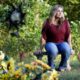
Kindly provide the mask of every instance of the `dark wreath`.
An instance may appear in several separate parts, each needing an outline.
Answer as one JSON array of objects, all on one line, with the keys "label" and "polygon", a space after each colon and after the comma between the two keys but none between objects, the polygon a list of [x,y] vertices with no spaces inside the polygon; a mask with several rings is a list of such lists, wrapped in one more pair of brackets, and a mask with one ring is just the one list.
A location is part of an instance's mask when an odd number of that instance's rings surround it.
[{"label": "dark wreath", "polygon": [[22,7],[22,3],[18,4],[20,5],[10,4],[9,5],[11,8],[8,12],[6,19],[6,20],[8,27],[9,31],[12,29],[16,29],[17,31],[16,32],[12,32],[11,35],[14,36],[18,36],[19,35],[18,32],[21,25],[25,24],[24,19],[26,13],[23,13]]}]

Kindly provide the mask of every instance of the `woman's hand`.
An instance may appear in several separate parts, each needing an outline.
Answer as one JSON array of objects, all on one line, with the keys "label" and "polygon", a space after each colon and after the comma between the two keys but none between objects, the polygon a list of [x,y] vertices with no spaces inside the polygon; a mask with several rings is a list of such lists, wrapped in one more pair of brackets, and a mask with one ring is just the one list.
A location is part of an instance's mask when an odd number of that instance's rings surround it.
[{"label": "woman's hand", "polygon": [[71,55],[74,55],[75,53],[75,52],[72,48],[71,50]]},{"label": "woman's hand", "polygon": [[34,54],[37,55],[41,54],[42,52],[42,50],[38,49],[40,50],[35,51]]}]

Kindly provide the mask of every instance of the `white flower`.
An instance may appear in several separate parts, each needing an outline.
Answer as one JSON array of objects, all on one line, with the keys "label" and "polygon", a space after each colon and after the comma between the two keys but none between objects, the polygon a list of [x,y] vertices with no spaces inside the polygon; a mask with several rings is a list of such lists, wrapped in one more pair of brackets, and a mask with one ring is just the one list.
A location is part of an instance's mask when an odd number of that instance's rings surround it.
[{"label": "white flower", "polygon": [[3,60],[5,56],[5,55],[1,50],[0,52],[0,60]]}]

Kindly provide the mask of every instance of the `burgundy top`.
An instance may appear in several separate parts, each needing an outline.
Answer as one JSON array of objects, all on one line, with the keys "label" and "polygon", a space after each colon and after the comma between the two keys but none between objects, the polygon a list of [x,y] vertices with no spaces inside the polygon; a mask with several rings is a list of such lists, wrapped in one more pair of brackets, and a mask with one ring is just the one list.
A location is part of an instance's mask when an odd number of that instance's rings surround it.
[{"label": "burgundy top", "polygon": [[51,24],[50,25],[49,20],[46,20],[46,21],[43,26],[42,31],[42,36],[46,41],[47,42],[53,42],[57,43],[66,41],[67,42],[68,42],[68,38],[70,33],[70,29],[69,22],[66,20],[64,20],[64,21],[60,26],[58,29],[57,25]]}]

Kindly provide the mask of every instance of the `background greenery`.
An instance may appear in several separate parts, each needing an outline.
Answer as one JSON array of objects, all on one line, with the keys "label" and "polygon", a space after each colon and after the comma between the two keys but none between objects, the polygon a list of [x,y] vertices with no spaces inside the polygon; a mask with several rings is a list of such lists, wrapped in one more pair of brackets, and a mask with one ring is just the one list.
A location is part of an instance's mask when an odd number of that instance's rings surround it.
[{"label": "background greenery", "polygon": [[[56,4],[60,4],[64,6],[65,15],[68,20],[70,21],[71,27],[72,37],[72,41],[73,49],[75,49],[76,54],[79,52],[80,48],[80,30],[79,32],[80,24],[80,9],[79,11],[80,5],[80,1],[78,0],[53,0],[55,1],[51,0],[4,0],[2,1],[0,0],[0,50],[2,50],[11,56],[15,56],[16,53],[16,55],[22,51],[26,52],[27,56],[29,54],[31,54],[38,49],[39,49],[41,32],[42,26],[43,23],[46,18],[47,18],[51,8],[53,6]],[[27,13],[26,14],[25,19],[25,25],[23,25],[21,26],[19,31],[20,37],[13,37],[10,35],[10,31],[7,30],[8,26],[6,26],[6,24],[5,19],[8,13],[8,9],[9,10],[12,8],[8,5],[9,3],[13,4],[13,3],[17,5],[21,3],[22,1],[22,6],[23,12]]]},{"label": "background greenery", "polygon": [[[18,54],[21,52],[27,53],[26,54],[26,59],[29,63],[31,59],[32,61],[33,59],[33,52],[37,50],[38,49],[39,49],[40,44],[40,40],[42,25],[45,19],[48,17],[51,7],[55,5],[56,4],[60,4],[64,6],[65,15],[66,17],[69,21],[71,26],[72,40],[72,44],[73,48],[75,51],[75,58],[76,56],[79,52],[80,48],[80,9],[79,11],[80,7],[80,0],[0,0],[0,50],[4,51],[4,52],[10,56],[12,56],[16,59],[20,59],[19,58]],[[22,6],[23,12],[27,13],[26,14],[25,19],[25,25],[20,26],[19,33],[20,37],[12,37],[10,34],[10,32],[13,30],[9,31],[8,30],[8,26],[6,24],[5,19],[8,13],[8,9],[9,10],[12,8],[8,5],[9,3],[13,4],[13,3],[17,5],[21,3],[22,1]],[[77,59],[75,59],[75,62],[73,59],[71,65],[73,66],[72,69],[73,70],[69,72],[65,72],[61,73],[60,80],[80,80],[79,78],[80,74],[79,75],[80,65]],[[46,58],[44,56],[44,62]]]}]

